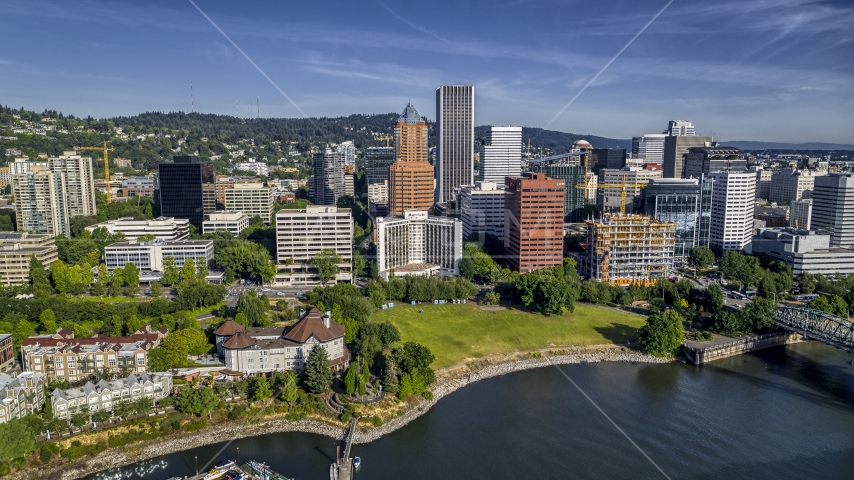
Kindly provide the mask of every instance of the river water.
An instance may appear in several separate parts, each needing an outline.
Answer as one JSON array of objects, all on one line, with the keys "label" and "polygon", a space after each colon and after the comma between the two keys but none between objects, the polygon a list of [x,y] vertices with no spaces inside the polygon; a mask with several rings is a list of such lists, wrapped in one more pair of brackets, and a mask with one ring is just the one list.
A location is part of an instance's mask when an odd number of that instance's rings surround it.
[{"label": "river water", "polygon": [[[822,344],[806,342],[725,359],[700,367],[676,363],[661,365],[610,363],[571,365],[559,367],[649,456],[649,460],[556,368],[550,367],[489,379],[464,388],[441,400],[432,410],[409,425],[368,445],[355,445],[353,454],[363,458],[356,479],[530,479],[617,478],[729,479],[854,478],[854,366],[846,364],[853,356]],[[218,459],[235,459],[238,446],[242,462],[250,458],[267,462],[275,471],[301,480],[325,479],[337,445],[332,439],[312,434],[285,433],[238,440],[227,446]],[[193,474],[196,455],[201,466],[217,456],[223,444],[181,452],[112,472],[93,475],[89,479],[160,479]]]}]

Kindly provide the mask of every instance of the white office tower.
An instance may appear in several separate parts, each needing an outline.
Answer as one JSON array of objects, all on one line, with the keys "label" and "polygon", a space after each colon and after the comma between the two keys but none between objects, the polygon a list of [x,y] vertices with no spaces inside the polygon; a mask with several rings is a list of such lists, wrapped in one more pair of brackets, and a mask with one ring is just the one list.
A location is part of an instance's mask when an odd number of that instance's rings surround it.
[{"label": "white office tower", "polygon": [[483,148],[483,154],[480,159],[480,176],[482,181],[503,184],[505,177],[510,176],[515,177],[521,175],[522,127],[512,127],[490,126],[487,132],[486,144]]},{"label": "white office tower", "polygon": [[336,152],[344,154],[344,165],[355,166],[356,156],[356,149],[353,141],[346,141],[339,144],[336,148]]},{"label": "white office tower", "polygon": [[339,258],[338,271],[331,282],[352,282],[353,240],[353,221],[350,209],[331,206],[318,206],[312,205],[303,210],[281,209],[276,214],[277,273],[275,279],[277,284],[291,286],[314,286],[323,284],[316,266],[312,263],[316,256],[324,250],[333,250]]},{"label": "white office tower", "polygon": [[683,120],[671,120],[668,125],[667,130],[663,133],[669,136],[695,136],[695,131],[693,126],[690,122]]},{"label": "white office tower", "polygon": [[392,276],[459,276],[459,263],[462,257],[462,224],[459,219],[444,217],[429,217],[426,211],[409,210],[404,212],[404,217],[378,217],[376,221],[377,249],[377,261],[380,275],[387,280]]},{"label": "white office tower", "polygon": [[815,179],[813,194],[813,209],[811,223],[813,228],[820,233],[830,235],[830,247],[854,248],[854,176],[846,174],[833,174],[826,176],[820,176]]},{"label": "white office tower", "polygon": [[48,158],[48,169],[53,172],[62,172],[65,178],[68,209],[68,217],[81,216],[92,216],[97,214],[92,162],[91,158],[84,158],[78,155],[73,151],[65,151],[61,156]]},{"label": "white office tower", "polygon": [[496,182],[476,182],[476,184],[461,186],[458,195],[458,207],[460,211],[460,217],[463,223],[463,237],[466,241],[473,232],[493,234],[503,242],[504,230],[504,200],[505,194],[502,182],[501,187]]},{"label": "white office tower", "polygon": [[790,207],[790,215],[789,226],[792,227],[804,230],[810,230],[811,226],[812,206],[812,199],[802,199],[791,202]]},{"label": "white office tower", "polygon": [[752,172],[713,172],[707,176],[713,181],[712,206],[710,236],[710,245],[719,247],[725,250],[743,250],[750,253],[753,234],[754,220],[756,174]]},{"label": "white office tower", "polygon": [[666,134],[647,134],[640,137],[633,137],[632,142],[632,157],[637,159],[644,160],[644,163],[655,163],[660,165],[663,161],[664,145]]},{"label": "white office tower", "polygon": [[446,203],[454,200],[455,191],[459,186],[472,184],[474,179],[474,86],[442,86],[436,89],[436,158],[434,164],[436,182],[435,203]]}]

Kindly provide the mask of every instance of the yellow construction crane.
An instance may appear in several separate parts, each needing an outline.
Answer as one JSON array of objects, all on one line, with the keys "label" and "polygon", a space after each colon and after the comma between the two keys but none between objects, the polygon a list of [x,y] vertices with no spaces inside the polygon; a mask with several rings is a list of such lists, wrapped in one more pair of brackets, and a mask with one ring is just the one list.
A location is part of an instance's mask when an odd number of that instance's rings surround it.
[{"label": "yellow construction crane", "polygon": [[390,146],[389,142],[393,140],[393,137],[385,134],[376,137],[376,140],[381,141],[385,141],[386,143],[386,147]]},{"label": "yellow construction crane", "polygon": [[[638,188],[648,186],[644,183],[626,183],[626,175],[623,175],[623,179],[622,183],[612,183],[598,184],[597,189],[612,188],[621,188],[621,193],[620,214],[625,214],[627,191],[628,188]],[[581,188],[585,189],[589,187],[585,184],[577,184],[575,188]]]},{"label": "yellow construction crane", "polygon": [[79,150],[103,151],[104,161],[105,174],[106,186],[106,200],[109,204],[111,200],[111,194],[110,177],[108,161],[108,152],[116,150],[112,147],[108,148],[106,140],[103,147],[79,147]]}]

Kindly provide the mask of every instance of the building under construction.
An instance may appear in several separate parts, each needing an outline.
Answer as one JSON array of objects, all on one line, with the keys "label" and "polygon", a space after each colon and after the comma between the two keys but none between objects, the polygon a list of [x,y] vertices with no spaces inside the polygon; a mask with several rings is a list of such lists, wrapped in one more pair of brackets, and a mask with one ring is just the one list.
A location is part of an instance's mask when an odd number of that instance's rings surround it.
[{"label": "building under construction", "polygon": [[661,221],[649,216],[630,214],[609,214],[597,220],[586,220],[587,242],[583,246],[585,250],[578,255],[582,273],[591,279],[595,279],[615,285],[625,285],[634,284],[651,285],[666,277],[673,267],[676,235],[676,223]]}]

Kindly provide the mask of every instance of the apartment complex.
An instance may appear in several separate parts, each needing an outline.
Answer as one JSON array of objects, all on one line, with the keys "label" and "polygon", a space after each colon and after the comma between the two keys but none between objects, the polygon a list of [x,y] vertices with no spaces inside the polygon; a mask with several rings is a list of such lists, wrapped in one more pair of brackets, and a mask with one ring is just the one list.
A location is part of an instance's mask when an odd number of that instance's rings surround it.
[{"label": "apartment complex", "polygon": [[45,403],[47,384],[47,377],[43,374],[25,371],[16,376],[12,376],[5,373],[0,373],[0,424],[35,413],[41,410]]},{"label": "apartment complex", "polygon": [[65,173],[61,172],[51,172],[46,166],[40,165],[32,167],[28,172],[12,174],[12,192],[15,198],[16,225],[19,231],[56,236],[62,234],[70,237],[68,205],[69,201],[66,189]]},{"label": "apartment complex", "polygon": [[587,231],[586,250],[578,256],[581,270],[586,277],[614,285],[627,285],[632,284],[651,285],[666,277],[673,267],[676,236],[676,223],[663,221],[645,215],[623,214],[604,215],[601,219],[585,221]]},{"label": "apartment complex", "polygon": [[[653,169],[640,167],[627,167],[618,170],[604,169],[599,172],[599,187],[599,192],[597,202],[601,211],[620,211],[623,195],[623,187],[605,187],[604,184],[617,185],[627,184],[625,197],[626,205],[626,211],[630,211],[634,202],[641,194],[642,189],[650,180],[662,177],[662,171],[658,168]],[[639,186],[630,186],[634,184]]]},{"label": "apartment complex", "polygon": [[29,267],[31,259],[34,255],[46,268],[58,258],[58,250],[54,243],[54,237],[46,234],[33,234],[26,232],[0,232],[0,284],[7,286],[28,284],[29,280]]},{"label": "apartment complex", "polygon": [[[575,156],[559,156],[542,158],[529,162],[529,168],[531,172],[543,173],[549,178],[562,180],[565,186],[564,201],[564,221],[572,223],[584,221],[585,193],[585,187],[588,183],[584,167],[579,164],[577,155]],[[593,182],[593,188],[595,193],[597,182]],[[596,198],[594,193],[592,199]]]},{"label": "apartment complex", "polygon": [[756,175],[752,172],[713,172],[707,176],[713,181],[712,196],[712,209],[710,235],[710,245],[726,250],[744,250],[749,253],[754,224],[755,192]]},{"label": "apartment complex", "polygon": [[503,183],[505,177],[521,175],[522,131],[522,127],[506,126],[489,126],[486,135],[486,144],[482,148],[479,168],[481,181]]},{"label": "apartment complex", "polygon": [[503,242],[504,232],[504,193],[503,186],[493,182],[476,182],[475,185],[464,185],[459,188],[457,200],[463,227],[463,239],[467,240],[473,233],[485,233],[493,235]]},{"label": "apartment complex", "polygon": [[332,320],[329,310],[323,314],[311,307],[304,317],[291,327],[244,327],[231,320],[227,320],[214,333],[218,350],[224,358],[227,370],[249,374],[260,374],[278,371],[296,370],[304,368],[310,352],[315,348],[325,348],[332,369],[343,370],[347,368],[350,358],[350,352],[344,344],[345,327]]},{"label": "apartment complex", "polygon": [[474,86],[441,86],[436,89],[436,149],[435,170],[436,180],[435,203],[446,203],[454,200],[454,190],[461,185],[471,185],[474,179]]},{"label": "apartment complex", "polygon": [[239,183],[230,188],[225,190],[225,208],[229,211],[239,211],[250,218],[255,217],[261,218],[263,222],[269,224],[272,218],[274,203],[273,189],[269,187],[265,187],[262,183]]},{"label": "apartment complex", "polygon": [[53,172],[62,172],[64,175],[68,214],[69,217],[80,216],[91,216],[96,214],[96,203],[92,164],[91,158],[84,158],[78,155],[73,151],[67,151],[59,157],[50,157],[47,162],[49,170]]},{"label": "apartment complex", "polygon": [[240,171],[251,172],[256,175],[261,176],[268,176],[269,172],[269,167],[266,163],[258,162],[253,158],[249,158],[247,161],[235,163],[233,169]]},{"label": "apartment complex", "polygon": [[504,251],[512,269],[524,273],[543,268],[563,264],[563,239],[564,197],[566,188],[565,181],[552,179],[541,173],[526,172],[522,177],[506,177],[505,184]]},{"label": "apartment complex", "polygon": [[312,199],[315,204],[335,206],[337,203],[338,198],[345,195],[345,155],[339,152],[335,152],[328,148],[321,152],[313,154],[314,168],[314,172],[312,178],[313,195]]},{"label": "apartment complex", "polygon": [[203,221],[203,234],[212,233],[216,231],[230,231],[236,238],[246,228],[249,226],[249,217],[238,211],[219,211],[209,215],[209,220]]},{"label": "apartment complex", "polygon": [[651,180],[643,190],[637,210],[645,215],[661,221],[675,224],[675,234],[674,255],[677,261],[686,261],[691,249],[699,247],[708,247],[710,239],[712,192],[712,181],[707,179],[667,179],[660,178]]},{"label": "apartment complex", "polygon": [[157,239],[166,241],[183,240],[189,238],[190,222],[186,219],[178,219],[171,217],[161,217],[153,219],[136,219],[132,217],[125,217],[100,223],[86,227],[87,231],[92,232],[98,228],[104,228],[112,234],[120,233],[124,234],[126,240],[131,241],[136,241],[140,236],[152,235]]},{"label": "apartment complex", "polygon": [[162,216],[183,219],[187,219],[197,230],[201,230],[205,215],[216,211],[216,186],[213,166],[211,162],[200,162],[197,156],[175,156],[172,163],[159,163],[159,168],[157,188],[155,194],[156,201],[160,206]]},{"label": "apartment complex", "polygon": [[300,286],[305,285],[318,285],[322,283],[316,269],[312,264],[313,258],[323,250],[333,250],[340,259],[338,272],[333,282],[352,282],[352,263],[353,221],[350,209],[327,206],[309,206],[303,210],[280,210],[276,215],[276,235],[278,272],[276,276],[276,282],[288,285]]},{"label": "apartment complex", "polygon": [[177,267],[182,267],[186,259],[192,258],[197,265],[201,261],[206,262],[209,266],[213,264],[214,256],[213,240],[185,240],[175,241],[151,240],[149,241],[135,241],[114,243],[105,247],[105,262],[109,271],[111,272],[129,262],[134,264],[142,271],[163,271],[163,258],[168,257],[174,258]]},{"label": "apartment complex", "polygon": [[146,398],[154,402],[171,395],[173,388],[172,374],[168,372],[148,373],[133,373],[126,377],[110,381],[101,380],[96,383],[88,382],[81,387],[65,389],[55,389],[51,394],[52,406],[54,418],[70,420],[73,415],[85,411],[91,412],[106,411],[112,412],[117,404],[128,402],[133,402]]},{"label": "apartment complex", "polygon": [[381,217],[376,220],[377,261],[380,275],[387,280],[390,276],[431,276],[435,275],[452,276],[459,275],[459,262],[462,257],[462,221],[447,217],[431,217],[424,211],[406,211],[403,217]]},{"label": "apartment complex", "polygon": [[410,102],[394,127],[395,153],[395,161],[389,168],[389,193],[388,198],[390,216],[402,216],[406,210],[427,210],[432,206],[434,191],[434,168],[428,161],[428,126]]},{"label": "apartment complex", "polygon": [[0,370],[4,369],[16,360],[13,338],[12,334],[0,334]]},{"label": "apartment complex", "polygon": [[832,175],[817,177],[815,181],[813,195],[812,227],[819,233],[830,235],[830,246],[848,248],[854,247],[854,176],[847,174],[830,174]]},{"label": "apartment complex", "polygon": [[103,371],[118,372],[123,375],[146,372],[147,366],[147,355],[149,350],[159,345],[166,332],[162,331],[148,334],[136,334],[125,337],[95,337],[78,339],[61,331],[54,336],[44,335],[31,337],[21,340],[22,369],[47,375],[51,379],[63,379],[71,382],[90,378]]}]

